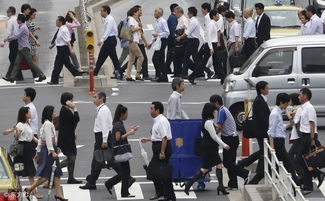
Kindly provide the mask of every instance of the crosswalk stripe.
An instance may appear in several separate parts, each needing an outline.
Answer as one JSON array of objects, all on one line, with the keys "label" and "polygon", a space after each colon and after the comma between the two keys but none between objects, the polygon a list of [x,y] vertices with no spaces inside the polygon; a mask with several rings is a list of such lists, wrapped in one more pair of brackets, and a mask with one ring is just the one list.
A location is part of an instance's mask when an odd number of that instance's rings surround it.
[{"label": "crosswalk stripe", "polygon": [[0,79],[0,86],[11,86],[16,85],[16,81],[13,82],[13,83],[3,80],[5,79]]},{"label": "crosswalk stripe", "polygon": [[83,190],[79,188],[80,184],[73,184],[75,185],[70,184],[68,185],[62,185],[64,197],[71,201],[89,201],[91,200],[90,191],[88,190]]},{"label": "crosswalk stripe", "polygon": [[52,77],[46,77],[46,79],[41,82],[37,82],[35,81],[39,79],[37,78],[34,79],[34,84],[39,85],[43,85],[48,83],[46,82],[50,82],[51,78]]},{"label": "crosswalk stripe", "polygon": [[[325,196],[325,184],[324,184],[320,186],[319,189],[324,196]],[[317,183],[318,185],[318,182]]]},{"label": "crosswalk stripe", "polygon": [[135,195],[135,197],[133,198],[122,198],[121,195],[121,183],[119,183],[114,186],[114,187],[117,199],[118,200],[139,200],[144,199],[144,197],[142,191],[142,190],[139,183],[135,183],[129,188],[129,192],[131,195]]},{"label": "crosswalk stripe", "polygon": [[183,192],[184,188],[185,187],[180,187],[180,185],[176,185],[173,183],[175,195],[177,199],[197,199],[197,197],[194,191],[193,192],[193,188],[191,188],[191,192],[190,190],[189,195],[186,195],[184,191]]}]

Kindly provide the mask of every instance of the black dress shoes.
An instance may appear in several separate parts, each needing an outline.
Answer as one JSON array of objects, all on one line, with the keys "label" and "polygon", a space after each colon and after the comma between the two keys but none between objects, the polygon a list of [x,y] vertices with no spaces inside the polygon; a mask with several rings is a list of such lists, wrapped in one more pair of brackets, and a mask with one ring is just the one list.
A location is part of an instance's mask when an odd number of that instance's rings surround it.
[{"label": "black dress shoes", "polygon": [[11,79],[6,77],[2,77],[2,79],[8,82],[14,83],[13,82],[15,81]]},{"label": "black dress shoes", "polygon": [[47,82],[48,85],[58,85],[58,83],[51,82]]},{"label": "black dress shoes", "polygon": [[132,195],[128,194],[129,195],[123,195],[120,197],[125,198],[134,198],[135,196],[136,195]]},{"label": "black dress shoes", "polygon": [[112,195],[112,186],[109,185],[108,181],[106,181],[105,184],[105,186],[110,195]]},{"label": "black dress shoes", "polygon": [[46,76],[45,75],[41,75],[38,79],[38,80],[35,81],[38,82],[43,82],[41,81],[46,80]]},{"label": "black dress shoes", "polygon": [[70,184],[80,184],[83,182],[81,180],[77,180],[74,178],[72,179],[68,179],[67,183]]},{"label": "black dress shoes", "polygon": [[89,184],[88,181],[85,185],[81,186],[79,186],[80,189],[87,190],[85,189],[90,190],[96,190],[97,189],[95,184]]},{"label": "black dress shoes", "polygon": [[149,200],[156,200],[163,197],[162,195],[155,195],[151,197],[150,196]]}]

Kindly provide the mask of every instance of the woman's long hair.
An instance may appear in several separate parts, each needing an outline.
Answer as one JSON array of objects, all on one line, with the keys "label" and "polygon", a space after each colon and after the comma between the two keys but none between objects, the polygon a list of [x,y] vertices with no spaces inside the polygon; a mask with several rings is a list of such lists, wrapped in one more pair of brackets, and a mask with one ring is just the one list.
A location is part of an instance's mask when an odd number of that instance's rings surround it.
[{"label": "woman's long hair", "polygon": [[202,113],[202,118],[205,122],[205,120],[214,119],[214,113],[216,109],[216,108],[215,104],[211,103],[206,103],[203,108]]},{"label": "woman's long hair", "polygon": [[43,109],[42,116],[42,125],[46,120],[50,120],[48,121],[52,122],[52,116],[54,112],[54,106],[50,105],[48,105]]},{"label": "woman's long hair", "polygon": [[121,116],[125,114],[127,111],[128,110],[127,107],[123,106],[122,104],[118,104],[116,109],[115,112],[113,122],[114,123],[117,121],[119,121]]},{"label": "woman's long hair", "polygon": [[29,111],[30,110],[29,107],[26,107],[24,106],[20,108],[18,112],[17,119],[17,123],[22,122],[20,123],[25,123],[27,122],[27,118],[26,115]]}]

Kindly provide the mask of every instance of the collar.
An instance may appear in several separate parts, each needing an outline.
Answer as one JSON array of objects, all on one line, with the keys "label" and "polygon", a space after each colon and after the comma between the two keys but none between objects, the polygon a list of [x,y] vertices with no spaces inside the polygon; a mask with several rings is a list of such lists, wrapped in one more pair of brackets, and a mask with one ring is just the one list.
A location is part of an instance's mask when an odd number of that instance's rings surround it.
[{"label": "collar", "polygon": [[266,103],[267,101],[267,97],[265,95],[261,94],[261,95],[265,101]]},{"label": "collar", "polygon": [[264,11],[260,16],[259,14],[259,18],[260,18],[264,15]]},{"label": "collar", "polygon": [[174,94],[178,96],[182,97],[182,94],[176,91],[173,91],[173,95]]},{"label": "collar", "polygon": [[252,17],[248,17],[250,18],[245,18],[245,21],[252,20]]},{"label": "collar", "polygon": [[156,122],[164,115],[160,114],[154,118],[154,122]]},{"label": "collar", "polygon": [[312,20],[316,18],[318,18],[318,17],[315,13],[310,19]]},{"label": "collar", "polygon": [[310,105],[310,101],[305,102],[301,107],[304,108],[309,105]]},{"label": "collar", "polygon": [[96,108],[97,112],[99,112],[100,108],[104,106],[104,103],[100,105]]},{"label": "collar", "polygon": [[280,114],[284,113],[283,112],[283,111],[280,107],[276,105],[274,109]]}]

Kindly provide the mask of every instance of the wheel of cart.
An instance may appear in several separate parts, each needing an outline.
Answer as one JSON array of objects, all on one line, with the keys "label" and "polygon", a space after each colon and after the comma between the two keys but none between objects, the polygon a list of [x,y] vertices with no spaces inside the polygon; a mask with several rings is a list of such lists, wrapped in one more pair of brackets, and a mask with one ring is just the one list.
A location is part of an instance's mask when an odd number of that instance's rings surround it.
[{"label": "wheel of cart", "polygon": [[[173,153],[170,159],[170,163],[173,167],[173,182],[183,187],[187,181],[191,179],[194,174],[201,168],[202,164],[202,157],[195,155],[195,143],[196,139],[200,137],[201,131],[202,120],[198,119],[187,119],[185,120],[170,120],[170,122],[172,133],[172,141],[171,141]],[[197,189],[201,191],[205,189],[205,182],[210,182],[210,177],[208,173],[207,175],[202,177],[198,182]]]}]

